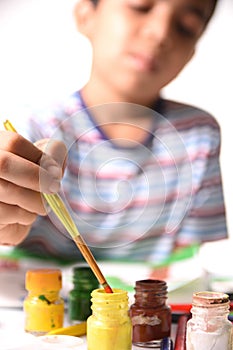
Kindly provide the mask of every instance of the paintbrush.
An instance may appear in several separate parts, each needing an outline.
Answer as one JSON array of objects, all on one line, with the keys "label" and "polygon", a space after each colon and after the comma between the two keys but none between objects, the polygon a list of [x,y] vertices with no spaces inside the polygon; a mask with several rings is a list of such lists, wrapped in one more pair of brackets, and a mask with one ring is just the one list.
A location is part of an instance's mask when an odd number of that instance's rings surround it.
[{"label": "paintbrush", "polygon": [[[104,289],[108,293],[113,293],[112,289],[108,284],[99,267],[93,255],[78,230],[78,229],[69,213],[61,197],[57,194],[49,194],[41,193],[55,214],[64,226],[68,232],[71,236],[77,246],[90,267],[95,275],[100,284]],[[4,126],[7,131],[17,132],[9,120],[4,121]]]},{"label": "paintbrush", "polygon": [[176,335],[174,350],[186,350],[186,331],[187,323],[190,317],[190,314],[184,314],[180,316],[178,323]]}]

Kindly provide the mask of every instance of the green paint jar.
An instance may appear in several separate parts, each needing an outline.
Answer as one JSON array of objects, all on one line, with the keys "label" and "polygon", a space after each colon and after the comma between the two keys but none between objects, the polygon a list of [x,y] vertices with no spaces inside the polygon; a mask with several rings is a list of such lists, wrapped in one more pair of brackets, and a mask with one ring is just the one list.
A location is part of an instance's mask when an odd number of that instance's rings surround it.
[{"label": "green paint jar", "polygon": [[77,266],[73,268],[73,274],[72,279],[74,288],[69,292],[68,297],[68,315],[70,323],[73,324],[83,321],[86,321],[91,314],[91,292],[95,289],[99,288],[99,283],[96,277],[89,266]]}]

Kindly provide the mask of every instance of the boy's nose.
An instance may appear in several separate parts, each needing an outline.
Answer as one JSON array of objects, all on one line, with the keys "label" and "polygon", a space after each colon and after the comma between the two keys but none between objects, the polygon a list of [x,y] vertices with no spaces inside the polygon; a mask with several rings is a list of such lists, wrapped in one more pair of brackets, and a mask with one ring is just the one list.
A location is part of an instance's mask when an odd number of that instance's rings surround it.
[{"label": "boy's nose", "polygon": [[168,6],[163,2],[163,4],[159,6],[155,7],[154,11],[149,15],[144,24],[143,31],[145,38],[147,37],[148,39],[153,40],[156,45],[161,46],[165,46],[165,47],[170,45],[172,38],[172,12]]}]

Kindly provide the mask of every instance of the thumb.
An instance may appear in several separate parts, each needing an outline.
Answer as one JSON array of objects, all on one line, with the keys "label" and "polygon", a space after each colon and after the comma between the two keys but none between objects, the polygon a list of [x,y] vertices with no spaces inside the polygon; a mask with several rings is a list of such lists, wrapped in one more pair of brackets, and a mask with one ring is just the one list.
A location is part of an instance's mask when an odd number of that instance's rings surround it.
[{"label": "thumb", "polygon": [[38,148],[44,153],[48,155],[55,160],[59,167],[61,167],[63,173],[65,168],[67,160],[67,149],[64,143],[58,140],[52,139],[42,139],[35,142],[34,145]]}]

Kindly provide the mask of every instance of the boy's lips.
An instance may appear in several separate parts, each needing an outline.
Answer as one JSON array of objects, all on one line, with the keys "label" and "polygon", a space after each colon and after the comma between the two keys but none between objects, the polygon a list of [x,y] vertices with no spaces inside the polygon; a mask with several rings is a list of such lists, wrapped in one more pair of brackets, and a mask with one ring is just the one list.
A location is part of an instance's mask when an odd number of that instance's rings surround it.
[{"label": "boy's lips", "polygon": [[131,53],[130,56],[131,64],[138,70],[144,72],[153,72],[157,70],[158,68],[158,60],[153,55],[141,53]]}]

